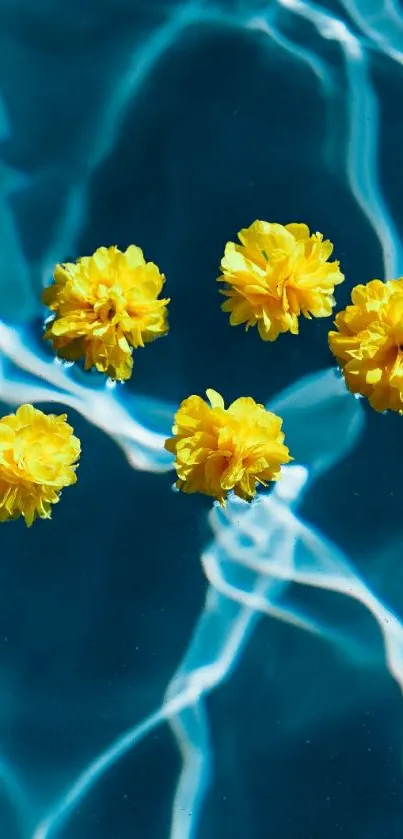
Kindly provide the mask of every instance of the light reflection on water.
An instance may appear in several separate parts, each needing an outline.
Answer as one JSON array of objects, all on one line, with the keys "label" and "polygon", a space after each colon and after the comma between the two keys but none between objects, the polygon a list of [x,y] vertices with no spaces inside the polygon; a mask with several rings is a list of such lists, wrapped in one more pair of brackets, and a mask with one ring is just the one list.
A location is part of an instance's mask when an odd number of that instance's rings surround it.
[{"label": "light reflection on water", "polygon": [[[232,335],[211,346],[214,327],[206,340],[205,358],[195,351],[195,372],[209,387],[222,377],[218,352],[233,359],[237,391],[247,390],[251,375],[271,407],[283,416],[288,441],[297,463],[284,470],[284,480],[250,509],[232,500],[225,514],[216,506],[207,513],[214,540],[206,539],[206,508],[191,506],[180,495],[170,496],[174,506],[165,520],[161,505],[172,481],[170,457],[163,448],[179,393],[184,391],[183,344],[164,382],[153,372],[152,388],[145,375],[131,389],[99,384],[99,378],[86,378],[72,368],[53,361],[39,345],[39,287],[46,282],[53,263],[80,252],[83,234],[94,211],[94,181],[119,146],[129,112],[136,109],[138,122],[148,109],[164,108],[164,78],[158,80],[158,96],[153,100],[150,91],[161,61],[168,61],[172,50],[179,64],[181,47],[201,31],[199,38],[255,39],[253,46],[270,59],[273,47],[309,72],[319,106],[327,108],[326,136],[310,149],[309,178],[316,183],[334,165],[340,183],[367,224],[373,249],[379,248],[381,263],[373,268],[365,261],[366,275],[398,276],[402,266],[399,219],[393,219],[380,170],[383,124],[374,68],[380,60],[399,65],[402,61],[403,20],[397,5],[344,2],[337,11],[299,0],[281,0],[274,4],[177,3],[133,25],[133,48],[123,38],[125,62],[119,61],[111,76],[113,83],[105,84],[91,112],[80,144],[75,134],[71,163],[66,169],[53,159],[47,167],[18,163],[18,151],[25,148],[10,82],[4,79],[4,101],[0,102],[1,182],[0,229],[3,248],[0,265],[0,395],[5,409],[26,401],[43,404],[58,402],[82,417],[89,439],[95,429],[117,444],[126,459],[112,476],[111,459],[116,449],[107,450],[107,465],[102,472],[104,437],[97,437],[86,467],[84,485],[92,495],[86,513],[86,495],[80,495],[88,525],[86,548],[80,554],[80,567],[100,580],[83,583],[85,594],[80,609],[75,599],[80,577],[70,579],[69,609],[56,632],[66,650],[73,639],[81,653],[63,653],[47,643],[53,629],[50,616],[37,644],[26,643],[25,633],[41,619],[31,617],[41,602],[21,559],[25,555],[41,575],[40,545],[52,541],[52,564],[60,562],[67,580],[69,559],[81,541],[79,512],[64,520],[58,509],[48,533],[44,527],[38,541],[19,534],[15,541],[9,528],[4,539],[3,601],[11,597],[11,612],[4,601],[4,627],[11,636],[21,621],[13,657],[4,650],[4,708],[0,731],[4,731],[4,761],[0,762],[4,790],[4,838],[165,836],[171,839],[216,838],[231,827],[234,836],[265,837],[271,835],[271,808],[259,823],[249,814],[232,821],[209,801],[219,795],[224,761],[211,718],[208,696],[231,676],[241,675],[262,617],[269,617],[274,644],[278,621],[293,625],[294,631],[324,640],[360,672],[365,668],[393,678],[401,690],[403,626],[398,615],[403,605],[400,593],[390,592],[382,572],[382,549],[374,559],[367,543],[364,553],[372,557],[366,579],[365,569],[358,572],[345,547],[349,539],[340,531],[340,541],[306,520],[302,509],[307,497],[313,497],[321,508],[321,486],[331,487],[330,494],[344,492],[343,481],[331,485],[333,470],[349,463],[357,448],[366,444],[366,453],[360,462],[371,483],[368,426],[373,440],[389,433],[392,441],[402,437],[394,419],[369,415],[362,403],[347,394],[341,380],[328,364],[323,332],[313,332],[312,345],[306,328],[299,339],[307,378],[300,379],[300,358],[293,374],[294,350],[289,343],[249,367],[224,341],[246,347],[244,336]],[[53,711],[63,729],[62,702],[56,709],[67,682],[62,681],[50,700],[47,693],[57,681],[60,655],[70,660],[71,728],[84,738],[93,703],[102,691],[102,679],[85,700],[79,674],[92,647],[86,645],[94,628],[112,619],[104,604],[114,601],[111,564],[116,559],[116,536],[104,548],[102,526],[107,508],[99,515],[96,496],[112,492],[117,500],[112,523],[115,534],[120,522],[130,517],[130,548],[121,548],[125,556],[133,556],[136,584],[129,595],[140,612],[145,594],[141,563],[150,559],[143,542],[139,557],[137,537],[140,513],[163,535],[154,542],[168,568],[158,585],[166,585],[165,598],[175,601],[176,577],[168,573],[181,540],[181,532],[187,528],[191,544],[194,534],[194,553],[186,556],[186,563],[201,563],[204,589],[201,598],[196,585],[187,620],[182,623],[179,607],[174,608],[178,628],[162,648],[166,659],[148,658],[148,686],[138,685],[144,673],[137,669],[134,657],[122,692],[111,711],[99,704],[100,734],[61,760],[39,742]],[[168,723],[180,752],[179,772],[168,764],[165,768],[170,792],[158,817],[149,826],[143,814],[139,829],[135,810],[117,816],[112,828],[98,803],[100,815],[94,824],[79,817],[97,786],[146,736]],[[168,153],[167,182],[178,177],[171,220],[169,212],[155,225],[155,234],[168,262],[181,249],[178,220],[186,231],[189,221],[182,201],[180,160],[170,161]],[[322,615],[320,599],[295,605],[295,586],[342,594],[333,617]],[[52,235],[41,234],[42,247],[30,255],[29,233],[33,202],[45,217],[51,204]],[[370,641],[363,618],[347,619],[345,598],[355,598],[376,619],[384,651]],[[371,517],[386,507],[385,486],[389,486],[390,459],[386,464],[382,492],[374,480],[371,495],[381,493],[361,521],[364,542],[371,531]],[[389,823],[381,807],[373,812],[373,837],[401,835],[396,830],[402,807],[395,805]],[[38,3],[34,33],[45,41],[62,11],[48,13]],[[344,696],[335,695],[332,705],[321,703],[319,688],[316,711],[331,726],[339,705],[351,709]],[[24,680],[25,661],[34,662],[37,655],[45,674],[43,689]],[[144,635],[165,634],[155,617],[153,592],[145,607]],[[275,721],[268,708],[256,725],[269,751]],[[152,242],[158,202],[147,204],[148,181],[140,192],[140,202],[146,202],[148,233]],[[280,167],[286,194],[290,175],[287,158],[267,155],[267,169]],[[199,292],[207,278],[197,275],[191,261],[182,270],[187,284]],[[219,712],[236,730],[238,719],[233,710],[230,689]],[[336,206],[338,248],[354,223],[341,216]],[[309,210],[315,223],[332,199],[331,189]],[[144,642],[129,608],[124,623],[128,648],[132,632]],[[133,495],[127,500],[128,466],[144,474],[144,483],[130,484]],[[277,825],[277,834],[308,837],[296,824]],[[399,523],[384,539],[386,553],[399,544]],[[95,54],[82,60],[83,74],[98,75]],[[52,579],[41,577],[42,603],[53,598]],[[172,297],[183,307],[183,287],[172,275]],[[357,831],[348,823],[344,833],[370,837],[365,819]],[[267,67],[267,113],[272,124],[270,65]],[[254,812],[253,786],[247,793],[240,784],[247,810]],[[116,25],[116,12],[104,5],[105,27]],[[296,217],[295,203],[282,197],[282,211]],[[368,239],[361,237],[354,243],[364,262]],[[132,239],[137,239],[142,210],[136,208]],[[184,119],[174,99],[171,103],[173,123]],[[290,140],[289,158],[298,158],[298,138]],[[304,690],[289,674],[289,695]],[[190,313],[181,317],[190,337],[194,327]],[[395,730],[393,746],[400,762],[400,730]],[[90,37],[96,10],[84,16]],[[12,14],[6,7],[2,13],[6,27],[12,27]],[[42,105],[41,118],[52,129],[52,117]],[[352,706],[363,701],[358,688],[349,698]],[[198,171],[199,159],[190,152],[190,171]],[[201,239],[203,250],[210,248],[209,228]],[[242,168],[230,170],[232,179],[245,177]],[[137,196],[123,194],[122,203],[128,207]],[[246,179],[248,213],[254,202]],[[221,180],[219,156],[212,181]],[[252,155],[255,138],[252,131],[246,156]],[[255,215],[260,215],[265,199],[260,194]],[[226,140],[235,146],[242,142],[236,134]],[[354,520],[345,523],[346,532],[358,527]],[[301,88],[295,93],[295,108],[300,107]],[[87,233],[87,241],[98,238],[97,230]],[[158,814],[158,795],[149,794]],[[269,693],[266,673],[260,689]],[[318,336],[325,347],[318,359]],[[30,56],[30,40],[20,46]],[[300,676],[299,660],[290,672]],[[211,136],[218,129],[211,114]],[[80,8],[73,25],[80,27]],[[155,483],[167,472],[166,484]],[[282,668],[277,666],[276,680],[281,680]],[[275,200],[270,199],[270,212],[275,212]],[[401,801],[401,776],[396,782]],[[111,218],[111,235],[118,231]],[[116,601],[114,610],[127,607]],[[63,202],[56,194],[62,187]]]}]

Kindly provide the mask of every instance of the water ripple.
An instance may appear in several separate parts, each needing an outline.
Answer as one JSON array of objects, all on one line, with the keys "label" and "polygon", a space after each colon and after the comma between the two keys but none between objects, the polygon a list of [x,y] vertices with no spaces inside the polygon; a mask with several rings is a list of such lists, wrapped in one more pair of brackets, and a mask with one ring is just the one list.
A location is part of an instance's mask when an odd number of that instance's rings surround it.
[{"label": "water ripple", "polygon": [[[34,829],[22,828],[31,839],[52,839],[58,835],[74,809],[107,770],[159,726],[168,722],[181,752],[182,766],[172,804],[170,839],[192,839],[196,837],[206,795],[214,773],[214,751],[204,699],[241,664],[245,645],[262,614],[326,638],[329,643],[348,649],[356,640],[329,628],[319,617],[291,607],[286,596],[291,584],[334,591],[361,602],[378,623],[384,639],[386,666],[402,690],[403,686],[403,624],[362,579],[347,556],[325,536],[301,518],[297,509],[311,483],[346,457],[363,433],[362,404],[348,395],[334,371],[324,371],[297,382],[270,403],[281,415],[298,464],[286,468],[280,485],[249,508],[233,499],[225,512],[214,506],[209,517],[214,538],[200,558],[208,585],[205,601],[183,659],[170,681],[160,707],[130,729],[89,764],[39,819]],[[343,0],[344,9],[356,26],[315,4],[298,0],[278,0],[273,4],[239,4],[236,12],[208,2],[179,4],[133,53],[128,66],[94,125],[94,142],[80,181],[72,184],[53,242],[43,258],[42,275],[44,279],[54,262],[73,252],[87,215],[92,175],[115,147],[126,112],[143,88],[159,59],[194,25],[224,25],[247,33],[261,32],[268,50],[273,43],[309,68],[319,81],[324,99],[332,109],[346,83],[343,102],[349,120],[344,152],[345,178],[350,191],[372,228],[382,250],[384,277],[398,276],[403,267],[400,237],[381,190],[379,170],[380,123],[378,102],[371,78],[371,55],[376,49],[401,64],[403,53],[403,18],[394,0],[370,4],[365,0]],[[155,472],[169,471],[173,464],[162,446],[172,421],[173,406],[140,396],[127,400],[108,387],[87,387],[75,379],[68,366],[53,362],[40,355],[27,330],[0,323],[0,399],[6,403],[55,402],[70,406],[117,442],[133,468]],[[6,167],[0,185],[0,227],[8,244],[7,269],[20,284],[12,309],[25,297],[32,310],[31,270],[18,237],[9,198],[10,185],[24,189],[24,183]],[[310,24],[320,40],[336,42],[343,57],[344,69],[340,71],[310,43],[301,42],[300,19]],[[3,757],[0,763],[0,779],[16,812],[29,809],[21,783]],[[0,106],[0,141],[12,133],[6,109]],[[0,274],[1,310],[6,318],[11,313],[2,309],[6,286],[4,256]]]}]

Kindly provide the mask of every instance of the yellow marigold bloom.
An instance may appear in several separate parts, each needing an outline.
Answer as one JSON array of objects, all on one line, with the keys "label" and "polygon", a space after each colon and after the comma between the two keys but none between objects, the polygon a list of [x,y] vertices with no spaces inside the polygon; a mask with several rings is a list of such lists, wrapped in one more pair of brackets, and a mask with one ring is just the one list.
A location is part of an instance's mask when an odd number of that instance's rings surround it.
[{"label": "yellow marigold bloom", "polygon": [[345,280],[337,261],[328,262],[334,246],[319,233],[311,234],[307,225],[295,223],[284,225],[256,220],[250,227],[239,231],[238,236],[241,244],[227,243],[221,265],[222,273],[217,281],[227,283],[227,288],[222,292],[227,298],[222,307],[223,311],[230,312],[230,325],[246,324],[246,329],[256,325],[263,341],[275,341],[281,332],[299,333],[298,317],[302,315],[307,318],[329,316],[335,303],[333,294],[335,286]]},{"label": "yellow marigold bloom", "polygon": [[145,261],[142,250],[132,245],[123,253],[116,247],[99,247],[91,257],[83,257],[76,262],[57,265],[54,274],[54,283],[43,291],[43,301],[54,313],[54,317],[47,326],[44,337],[51,342],[58,355],[66,360],[73,361],[83,358],[86,371],[93,367],[114,379],[125,380],[129,378],[133,367],[132,350],[163,335],[168,331],[167,318],[167,305],[170,299],[158,299],[165,280],[155,263]]},{"label": "yellow marigold bloom", "polygon": [[23,517],[27,526],[31,526],[36,517],[51,519],[51,505],[58,502],[62,488],[76,483],[75,471],[80,453],[80,441],[74,436],[72,427],[66,423],[66,414],[57,416],[52,414],[47,415],[29,404],[24,404],[15,413],[0,418],[0,522]]},{"label": "yellow marigold bloom", "polygon": [[182,402],[175,416],[173,431],[174,436],[166,441],[165,448],[175,455],[175,466],[177,474],[177,487],[187,493],[199,492],[214,497],[223,505],[230,490],[243,499],[250,501],[255,494],[257,484],[265,484],[279,478],[281,465],[291,461],[288,449],[284,444],[284,435],[281,430],[282,420],[249,397],[238,398],[226,410],[222,396],[210,388],[206,393],[210,404],[194,394]]},{"label": "yellow marigold bloom", "polygon": [[385,282],[375,279],[364,285],[360,284],[353,289],[351,294],[352,304],[336,315],[335,324],[337,331],[329,332],[329,347],[341,366],[349,390],[367,397],[373,408],[378,411],[391,410],[403,413],[403,278]]}]

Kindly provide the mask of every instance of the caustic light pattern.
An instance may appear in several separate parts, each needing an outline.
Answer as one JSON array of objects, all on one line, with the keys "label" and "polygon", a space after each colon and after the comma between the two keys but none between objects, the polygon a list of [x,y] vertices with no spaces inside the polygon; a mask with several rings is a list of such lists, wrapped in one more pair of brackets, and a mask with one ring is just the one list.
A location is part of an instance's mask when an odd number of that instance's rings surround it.
[{"label": "caustic light pattern", "polygon": [[[230,498],[225,511],[216,505],[209,519],[215,535],[201,559],[209,583],[206,597],[184,656],[159,707],[138,722],[133,708],[137,671],[131,672],[129,707],[134,726],[97,756],[91,748],[78,776],[63,758],[63,777],[53,778],[53,763],[44,789],[31,791],[37,766],[26,780],[24,765],[7,753],[7,736],[0,762],[2,791],[22,828],[13,834],[29,839],[56,839],[85,834],[94,812],[88,793],[108,770],[160,724],[169,723],[181,753],[180,775],[173,794],[171,814],[161,831],[170,839],[197,839],[207,806],[206,791],[214,781],[221,796],[218,779],[214,777],[214,735],[210,733],[205,697],[242,663],[241,652],[262,613],[318,634],[342,647],[343,653],[359,643],[352,632],[330,636],[321,618],[298,614],[284,595],[293,584],[323,588],[357,598],[376,617],[385,642],[385,665],[401,688],[403,684],[403,630],[402,623],[356,574],[353,564],[326,537],[301,520],[297,510],[304,488],[322,471],[338,463],[355,444],[362,429],[362,403],[339,391],[340,380],[332,374],[311,381],[298,408],[299,382],[267,407],[283,417],[287,442],[297,464],[284,467],[285,477],[256,503],[249,506]],[[333,118],[325,139],[338,158],[343,186],[369,223],[368,233],[379,245],[385,277],[398,277],[403,272],[402,249],[396,226],[380,188],[378,144],[384,115],[379,111],[371,64],[386,55],[388,64],[399,70],[403,59],[402,18],[397,3],[362,0],[344,0],[334,15],[327,4],[287,0],[271,3],[205,4],[186,2],[166,5],[161,25],[154,25],[130,51],[126,73],[120,63],[95,120],[93,136],[69,181],[53,239],[45,248],[39,274],[47,278],[54,263],[80,252],[79,242],[92,196],[92,175],[115,148],[130,105],[139,103],[160,58],[195,25],[207,24],[258,40],[263,53],[279,51],[313,76]],[[0,323],[0,390],[3,403],[54,402],[66,404],[115,439],[134,468],[160,473],[170,469],[169,454],[162,448],[175,412],[154,400],[136,397],[126,403],[107,388],[96,391],[82,385],[69,370],[44,358],[30,343],[28,331],[10,329]],[[7,187],[0,196],[2,247],[7,245],[7,258],[0,267],[0,312],[2,317],[27,322],[39,315],[32,289],[32,267],[21,244],[10,192],[20,190],[18,174],[4,164],[1,174]],[[208,812],[205,826],[212,839],[223,835],[222,824],[214,825]],[[270,733],[274,727],[270,701],[264,707],[264,731]],[[315,146],[315,178],[324,162],[325,149]],[[155,430],[155,418],[170,413],[166,428]],[[85,363],[86,335],[73,334],[71,340],[80,339]],[[135,813],[129,836],[142,830]],[[46,12],[46,29],[52,25],[50,5]],[[81,743],[73,759],[75,768],[82,754]],[[344,130],[334,131],[340,113]],[[8,294],[10,280],[19,293]],[[55,173],[51,166],[44,179],[52,179]],[[325,398],[330,384],[334,399]],[[101,356],[102,368],[111,363]],[[120,823],[111,829],[118,835]]]},{"label": "caustic light pattern", "polygon": [[77,463],[80,455],[80,441],[74,436],[72,427],[68,423],[66,414],[58,416],[51,414],[47,415],[27,403],[19,407],[15,414],[6,415],[0,419],[0,521],[23,517],[27,526],[31,526],[36,517],[50,519],[52,505],[58,502],[62,488],[75,484]]},{"label": "caustic light pattern", "polygon": [[335,321],[336,330],[329,333],[329,347],[342,368],[348,388],[353,393],[360,394],[367,397],[372,407],[378,411],[390,410],[403,413],[403,278],[382,282],[375,279],[364,285],[358,285],[352,290],[351,299],[353,303],[337,314]]},{"label": "caustic light pattern", "polygon": [[[72,816],[83,811],[82,801],[107,772],[145,737],[164,723],[169,723],[180,748],[183,763],[172,806],[170,839],[190,839],[197,836],[207,792],[213,777],[212,749],[205,700],[242,662],[242,654],[261,614],[265,614],[326,638],[342,649],[354,641],[353,636],[328,632],[325,625],[309,613],[299,613],[287,599],[287,593],[293,584],[340,592],[356,599],[374,615],[384,636],[387,667],[399,686],[403,688],[403,667],[402,662],[403,626],[391,611],[374,595],[346,557],[320,533],[299,518],[298,509],[311,482],[347,455],[361,437],[364,421],[361,403],[349,396],[340,377],[330,370],[304,378],[277,396],[267,408],[282,406],[285,424],[305,466],[296,464],[284,467],[284,479],[275,485],[272,493],[263,494],[257,503],[248,506],[232,497],[225,511],[217,504],[208,517],[215,536],[202,555],[202,565],[209,584],[204,605],[182,661],[171,679],[161,706],[127,731],[107,749],[92,760],[37,824],[30,839],[54,839],[70,829]],[[310,445],[313,437],[316,442],[315,449]]]},{"label": "caustic light pattern", "polygon": [[43,291],[43,301],[54,314],[47,326],[44,337],[51,342],[60,357],[70,361],[84,360],[84,366],[87,371],[93,367],[114,379],[123,380],[130,378],[133,366],[132,351],[167,333],[167,307],[169,299],[159,298],[165,279],[154,263],[145,261],[142,250],[132,244],[124,253],[116,247],[101,247],[90,257],[83,257],[75,263],[67,263],[57,266],[54,273],[54,283]]},{"label": "caustic light pattern", "polygon": [[279,478],[281,465],[291,461],[288,449],[284,444],[284,435],[281,430],[282,420],[249,397],[238,398],[226,410],[222,396],[210,388],[207,392],[209,404],[195,394],[184,400],[176,414],[172,438],[166,441],[166,449],[175,455],[175,468],[178,476],[177,487],[187,493],[199,492],[214,497],[223,505],[229,491],[233,490],[238,497],[250,501],[255,495],[257,484],[265,485]]},{"label": "caustic light pattern", "polygon": [[337,261],[329,261],[334,246],[319,233],[311,234],[306,224],[290,224],[284,225],[256,220],[249,228],[242,229],[238,235],[241,244],[227,243],[221,265],[222,274],[217,281],[226,283],[226,289],[221,292],[227,299],[222,305],[223,311],[230,312],[230,325],[246,324],[246,329],[256,325],[260,336],[265,341],[275,341],[280,333],[289,332],[298,335],[299,327],[298,321],[300,314],[306,318],[330,316],[335,303],[334,288],[344,280]]}]

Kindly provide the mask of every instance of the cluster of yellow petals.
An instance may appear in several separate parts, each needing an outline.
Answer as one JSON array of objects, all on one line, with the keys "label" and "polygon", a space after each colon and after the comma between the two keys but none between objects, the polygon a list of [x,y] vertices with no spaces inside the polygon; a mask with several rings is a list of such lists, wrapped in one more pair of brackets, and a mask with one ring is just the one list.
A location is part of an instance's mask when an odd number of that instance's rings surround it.
[{"label": "cluster of yellow petals", "polygon": [[297,335],[299,328],[298,319],[301,314],[307,318],[329,316],[335,303],[333,294],[335,286],[345,280],[337,261],[329,262],[334,246],[319,233],[311,234],[307,225],[295,223],[284,225],[256,220],[249,228],[242,229],[238,235],[241,244],[227,243],[221,265],[221,274],[217,281],[226,283],[226,289],[222,292],[227,298],[222,307],[223,311],[230,312],[230,325],[246,324],[246,329],[256,325],[263,341],[275,341],[280,333],[289,332]]},{"label": "cluster of yellow petals", "polygon": [[223,505],[230,489],[242,499],[250,501],[255,495],[257,484],[264,484],[279,479],[281,466],[292,459],[284,442],[284,435],[281,430],[282,420],[249,397],[240,397],[226,409],[221,395],[210,389],[207,393],[209,404],[197,395],[192,395],[182,402],[175,416],[172,437],[165,442],[166,449],[175,455],[175,466],[177,474],[177,487],[187,493],[199,492],[215,498]]},{"label": "cluster of yellow petals", "polygon": [[329,347],[342,368],[347,385],[350,391],[367,397],[372,407],[378,411],[392,410],[403,414],[403,278],[385,282],[375,279],[364,285],[357,285],[352,291],[351,298],[353,303],[337,314],[335,321],[336,331],[329,332]]},{"label": "cluster of yellow petals", "polygon": [[[56,266],[52,283],[43,293],[43,301],[52,313],[46,325],[44,338],[50,341],[58,356],[69,361],[83,360],[85,370],[95,368],[113,379],[128,380],[133,369],[133,351],[168,332],[167,313],[169,299],[160,297],[165,280],[155,263],[146,262],[141,248],[132,245],[124,252],[115,247],[99,247],[92,256]],[[311,234],[308,225],[296,223],[284,225],[258,220],[238,233],[239,243],[227,242],[218,281],[225,284],[223,310],[230,313],[230,325],[256,326],[263,341],[273,341],[283,332],[299,332],[299,317],[327,317],[333,312],[335,287],[344,280],[338,261],[329,261],[334,246],[319,233]],[[178,488],[187,493],[203,493],[224,504],[229,491],[250,502],[259,484],[265,485],[280,478],[281,466],[292,460],[282,432],[282,420],[249,397],[240,397],[226,408],[222,396],[212,389],[207,390],[207,402],[195,394],[183,400],[176,414],[171,438],[165,441],[165,448],[174,454]],[[58,501],[62,488],[74,483],[81,446],[65,416],[46,415],[31,405],[23,405],[14,413],[0,419],[0,521],[22,517],[29,527],[37,517],[50,518],[52,505]],[[352,291],[352,304],[336,316],[336,331],[329,332],[329,345],[342,368],[350,391],[365,395],[376,410],[392,409],[403,413],[403,279],[382,282],[375,280]]]},{"label": "cluster of yellow petals", "polygon": [[49,340],[60,357],[70,361],[84,359],[84,366],[86,370],[94,367],[114,379],[125,380],[130,377],[133,365],[132,350],[167,333],[167,307],[169,300],[159,298],[165,279],[154,263],[145,261],[142,250],[132,245],[123,253],[116,247],[99,247],[92,256],[78,259],[76,263],[67,263],[56,266],[53,284],[43,291],[43,302],[54,314],[46,329],[44,337]]},{"label": "cluster of yellow petals", "polygon": [[75,472],[80,454],[80,441],[73,434],[73,429],[66,421],[66,415],[48,415],[28,404],[19,407],[16,413],[5,416],[0,419],[0,522],[23,517],[27,526],[31,526],[36,517],[49,519],[51,515],[51,506],[59,501],[61,489],[77,482]]}]

